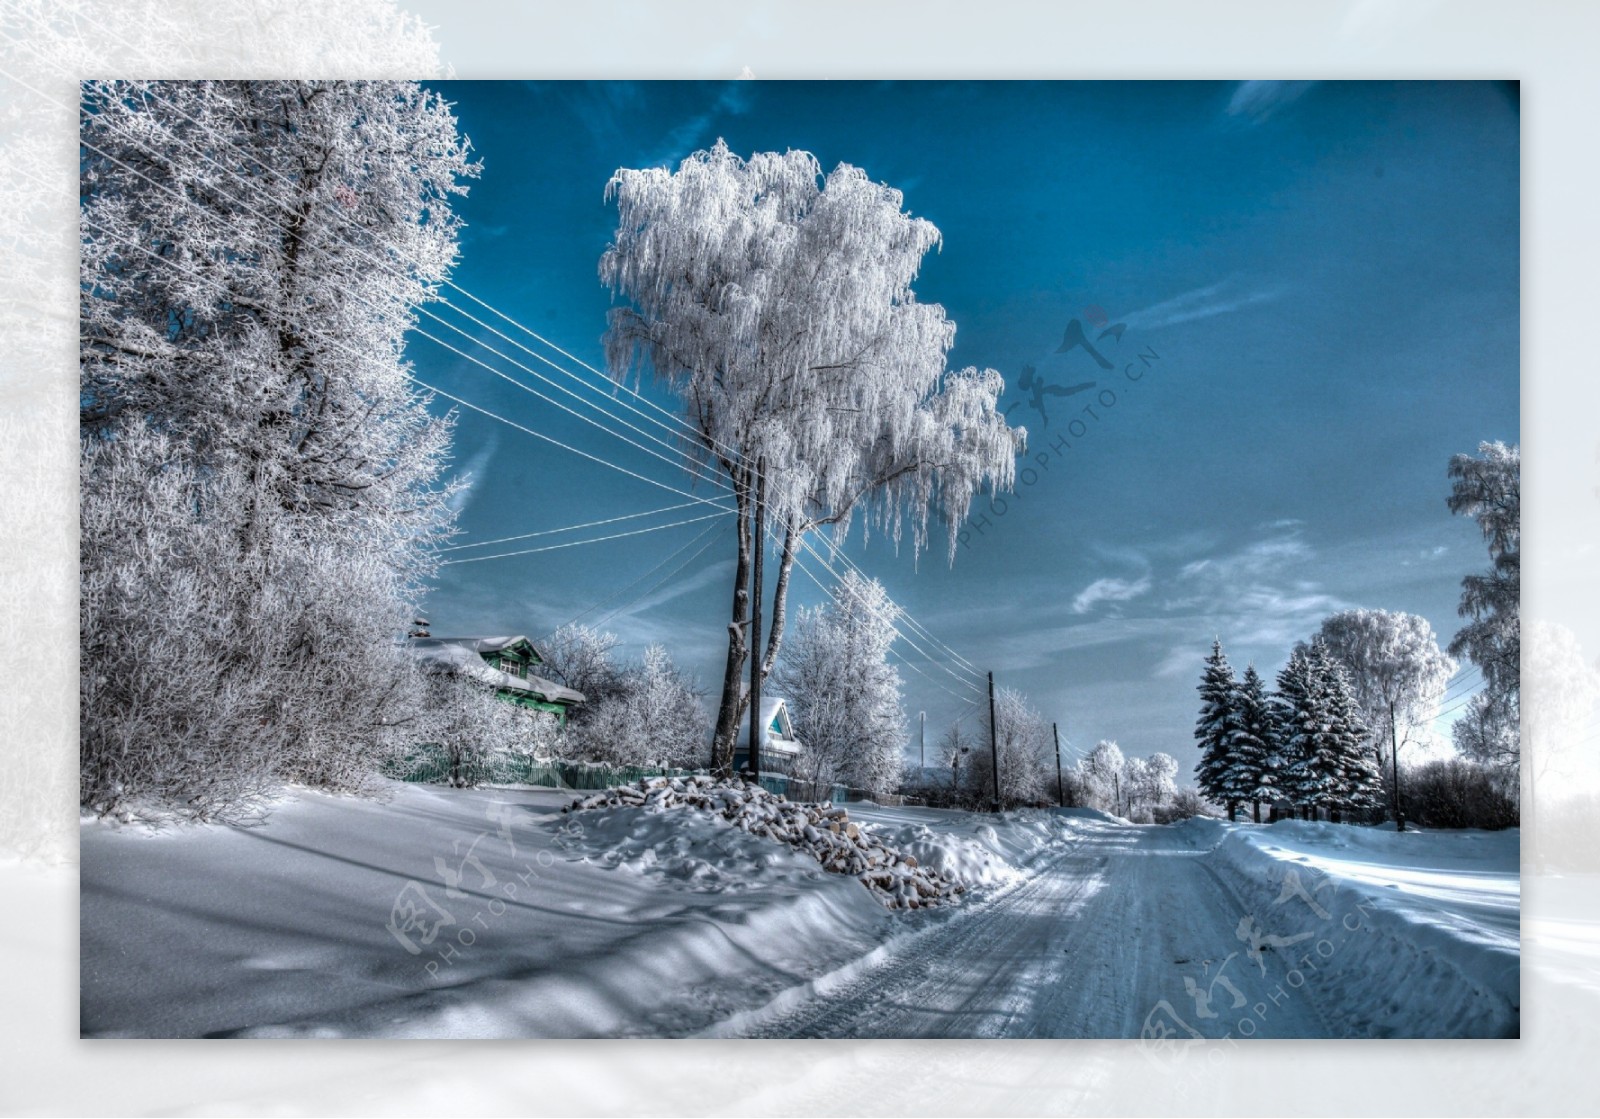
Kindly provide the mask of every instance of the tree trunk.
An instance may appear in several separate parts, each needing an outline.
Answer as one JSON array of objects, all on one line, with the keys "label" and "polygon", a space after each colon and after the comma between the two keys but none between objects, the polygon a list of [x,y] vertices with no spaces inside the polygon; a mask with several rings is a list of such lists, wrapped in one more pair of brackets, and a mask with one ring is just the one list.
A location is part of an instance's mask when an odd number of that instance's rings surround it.
[{"label": "tree trunk", "polygon": [[749,614],[749,596],[748,585],[751,557],[750,546],[748,472],[740,471],[734,482],[737,517],[737,556],[733,582],[732,615],[728,628],[728,647],[722,691],[713,740],[711,769],[722,776],[730,775],[742,704],[741,687],[747,648],[744,630]]},{"label": "tree trunk", "polygon": [[1391,753],[1394,812],[1397,831],[1402,832],[1406,829],[1403,811],[1401,804],[1401,797],[1398,773],[1398,750],[1396,720],[1393,701],[1389,705],[1389,712],[1391,728]]},{"label": "tree trunk", "polygon": [[786,519],[784,540],[778,573],[774,588],[766,647],[762,662],[761,674],[763,681],[772,672],[780,649],[786,622],[786,603],[790,577],[798,548],[803,537],[803,531],[796,527],[794,519]]},{"label": "tree trunk", "polygon": [[1260,801],[1252,801],[1253,822],[1259,825],[1261,821]]},{"label": "tree trunk", "polygon": [[765,479],[764,458],[758,460],[752,534],[753,542],[750,645],[749,733],[748,765],[753,779],[759,781],[761,769],[761,744],[765,731],[762,721],[761,687],[764,674],[759,652],[761,640],[762,580],[763,559],[766,549],[764,516],[765,510]]},{"label": "tree trunk", "polygon": [[1229,823],[1236,822],[1237,806],[1237,802],[1233,801],[1229,801],[1227,805]]}]

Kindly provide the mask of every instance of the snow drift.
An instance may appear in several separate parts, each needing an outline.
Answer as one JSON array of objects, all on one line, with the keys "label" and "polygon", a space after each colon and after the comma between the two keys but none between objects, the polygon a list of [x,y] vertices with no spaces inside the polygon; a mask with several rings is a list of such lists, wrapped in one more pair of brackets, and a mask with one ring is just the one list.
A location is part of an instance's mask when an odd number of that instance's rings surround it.
[{"label": "snow drift", "polygon": [[1359,1037],[1517,1037],[1520,1020],[1519,831],[1396,832],[1383,828],[1286,820],[1264,829],[1190,820],[1185,825],[1197,845],[1215,844],[1212,862],[1249,911],[1239,937],[1273,957],[1286,982],[1309,988],[1331,1030]]}]

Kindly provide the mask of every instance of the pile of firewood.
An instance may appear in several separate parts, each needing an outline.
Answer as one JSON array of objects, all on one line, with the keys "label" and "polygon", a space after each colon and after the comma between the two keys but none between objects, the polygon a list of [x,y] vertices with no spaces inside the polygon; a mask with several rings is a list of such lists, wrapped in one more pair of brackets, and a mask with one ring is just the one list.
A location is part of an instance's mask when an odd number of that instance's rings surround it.
[{"label": "pile of firewood", "polygon": [[920,866],[915,858],[886,845],[869,830],[850,820],[845,807],[793,802],[758,785],[697,775],[686,777],[643,778],[635,785],[621,786],[578,799],[562,811],[633,807],[651,811],[684,808],[715,812],[745,832],[788,844],[813,856],[828,872],[854,875],[889,908],[921,908],[949,900],[965,889],[958,881],[932,868]]}]

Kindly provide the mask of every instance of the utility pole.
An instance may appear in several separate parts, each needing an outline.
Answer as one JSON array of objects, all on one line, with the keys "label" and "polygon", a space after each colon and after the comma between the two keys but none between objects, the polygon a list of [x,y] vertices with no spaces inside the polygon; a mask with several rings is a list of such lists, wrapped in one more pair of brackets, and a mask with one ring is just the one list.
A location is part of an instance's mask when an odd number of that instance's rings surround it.
[{"label": "utility pole", "polygon": [[919,713],[919,772],[918,781],[922,780],[921,772],[925,767],[925,710]]},{"label": "utility pole", "polygon": [[754,781],[759,782],[761,761],[760,746],[765,731],[761,716],[761,654],[762,562],[765,549],[764,528],[764,506],[765,488],[764,455],[757,461],[757,491],[754,509],[754,553],[751,579],[752,584],[750,654],[749,717],[749,741],[748,764]]},{"label": "utility pole", "polygon": [[997,748],[997,731],[995,715],[995,703],[993,674],[991,670],[988,674],[988,696],[989,702],[991,747],[993,778],[993,791],[992,810],[997,813],[1001,810],[1000,781]]},{"label": "utility pole", "polygon": [[1053,722],[1052,729],[1055,745],[1055,756],[1057,772],[1058,794],[1058,806],[1064,807],[1064,797],[1061,762],[1060,741],[1057,724]]}]

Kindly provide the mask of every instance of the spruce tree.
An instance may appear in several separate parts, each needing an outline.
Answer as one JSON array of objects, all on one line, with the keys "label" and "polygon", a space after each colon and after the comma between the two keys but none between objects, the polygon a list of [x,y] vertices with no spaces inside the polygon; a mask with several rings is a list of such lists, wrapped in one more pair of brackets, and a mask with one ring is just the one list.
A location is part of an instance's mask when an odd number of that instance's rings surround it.
[{"label": "spruce tree", "polygon": [[1326,791],[1326,775],[1321,763],[1323,730],[1320,710],[1322,702],[1319,686],[1306,649],[1298,646],[1277,678],[1277,691],[1271,700],[1278,729],[1281,752],[1279,775],[1279,789],[1303,815],[1309,816],[1323,801]]},{"label": "spruce tree", "polygon": [[1278,743],[1275,719],[1263,682],[1254,667],[1249,665],[1237,691],[1238,718],[1233,740],[1232,786],[1240,800],[1251,801],[1254,822],[1261,823],[1260,805],[1263,800],[1271,804],[1280,794],[1277,784]]},{"label": "spruce tree", "polygon": [[1238,803],[1242,798],[1234,770],[1234,741],[1238,726],[1238,683],[1217,638],[1207,661],[1199,689],[1203,705],[1194,733],[1202,753],[1196,771],[1197,782],[1202,792],[1213,801],[1226,806],[1230,821],[1235,818]]},{"label": "spruce tree", "polygon": [[1327,752],[1327,768],[1334,780],[1328,803],[1335,812],[1359,811],[1381,801],[1381,776],[1374,757],[1367,745],[1368,732],[1347,671],[1329,652],[1324,643],[1318,641],[1313,648],[1312,663],[1320,683],[1328,731],[1324,746]]}]

